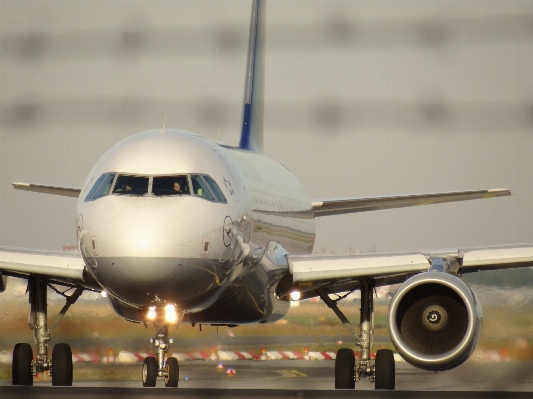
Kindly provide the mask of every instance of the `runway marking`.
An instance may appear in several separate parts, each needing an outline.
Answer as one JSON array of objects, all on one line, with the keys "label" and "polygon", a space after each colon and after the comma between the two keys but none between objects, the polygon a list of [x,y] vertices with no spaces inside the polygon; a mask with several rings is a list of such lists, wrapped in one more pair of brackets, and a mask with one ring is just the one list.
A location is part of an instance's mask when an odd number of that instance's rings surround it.
[{"label": "runway marking", "polygon": [[278,371],[283,377],[288,378],[297,378],[308,377],[307,374],[301,372],[296,370],[280,370]]}]

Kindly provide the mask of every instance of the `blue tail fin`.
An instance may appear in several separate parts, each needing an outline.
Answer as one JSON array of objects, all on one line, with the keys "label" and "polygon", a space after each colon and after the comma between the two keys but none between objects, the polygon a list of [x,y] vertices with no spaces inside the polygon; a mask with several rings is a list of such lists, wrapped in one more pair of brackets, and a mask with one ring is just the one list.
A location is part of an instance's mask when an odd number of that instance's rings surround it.
[{"label": "blue tail fin", "polygon": [[263,146],[264,84],[264,62],[265,32],[265,5],[263,0],[253,0],[252,11],[245,82],[244,101],[242,117],[242,129],[239,147],[243,149],[255,152],[263,152]]}]

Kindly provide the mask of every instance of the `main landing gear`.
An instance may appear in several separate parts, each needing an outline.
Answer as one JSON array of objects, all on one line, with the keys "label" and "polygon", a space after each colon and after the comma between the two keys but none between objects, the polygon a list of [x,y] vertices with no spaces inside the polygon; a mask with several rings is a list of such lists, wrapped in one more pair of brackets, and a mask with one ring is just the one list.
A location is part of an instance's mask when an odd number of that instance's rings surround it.
[{"label": "main landing gear", "polygon": [[173,339],[168,337],[168,331],[169,325],[167,324],[160,327],[154,323],[156,330],[156,335],[149,340],[157,347],[157,358],[152,356],[146,357],[143,362],[142,381],[144,387],[156,387],[157,377],[164,377],[165,385],[167,387],[178,387],[179,377],[179,364],[177,359],[173,357],[168,357],[165,362],[165,356],[168,350],[169,346],[173,341]]},{"label": "main landing gear", "polygon": [[73,378],[72,353],[69,344],[59,343],[54,346],[51,360],[48,355],[48,342],[52,331],[70,307],[79,297],[83,291],[82,287],[77,288],[72,295],[68,296],[52,287],[56,292],[65,297],[67,302],[54,321],[49,330],[47,324],[47,281],[41,277],[31,277],[28,281],[29,303],[29,313],[28,326],[33,332],[35,344],[37,345],[37,354],[34,360],[32,348],[28,343],[16,343],[13,353],[12,370],[12,385],[24,385],[29,386],[33,385],[33,377],[41,373],[50,372],[53,386],[71,386]]},{"label": "main landing gear", "polygon": [[373,327],[372,319],[373,317],[373,284],[369,281],[363,281],[360,288],[361,296],[360,332],[357,331],[337,306],[338,300],[332,300],[323,288],[318,289],[317,291],[322,300],[332,309],[344,325],[356,338],[356,342],[360,349],[360,354],[359,359],[355,360],[355,355],[353,350],[349,348],[341,348],[337,353],[335,364],[335,389],[355,389],[355,383],[362,378],[369,378],[371,382],[375,382],[375,389],[384,390],[395,390],[395,364],[393,352],[387,349],[377,350],[375,361],[370,358],[370,350],[372,345]]}]

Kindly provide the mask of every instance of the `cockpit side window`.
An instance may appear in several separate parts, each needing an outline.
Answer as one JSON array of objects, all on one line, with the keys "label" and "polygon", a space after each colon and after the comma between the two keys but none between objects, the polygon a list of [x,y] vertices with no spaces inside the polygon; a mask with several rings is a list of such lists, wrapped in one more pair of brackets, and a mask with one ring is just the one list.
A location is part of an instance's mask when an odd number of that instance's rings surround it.
[{"label": "cockpit side window", "polygon": [[193,192],[196,195],[200,197],[205,198],[211,201],[215,201],[215,199],[213,195],[207,185],[201,177],[200,175],[192,175],[191,178],[192,182]]},{"label": "cockpit side window", "polygon": [[86,202],[92,199],[94,194],[100,186],[102,182],[105,178],[107,175],[108,174],[103,174],[98,178],[96,182],[93,186],[88,194],[85,199],[85,203]]},{"label": "cockpit side window", "polygon": [[180,195],[189,195],[190,193],[188,179],[186,175],[179,175],[177,176],[167,176],[153,177],[152,190],[152,194],[157,196]]},{"label": "cockpit side window", "polygon": [[103,174],[97,181],[87,196],[85,202],[98,199],[99,198],[105,196],[110,192],[114,178],[115,178],[115,174],[111,173]]},{"label": "cockpit side window", "polygon": [[208,175],[203,175],[202,177],[209,186],[211,190],[219,202],[227,202],[227,201],[224,195],[215,181],[215,180]]},{"label": "cockpit side window", "polygon": [[139,196],[146,195],[148,191],[149,178],[146,176],[141,176],[119,175],[117,178],[113,191],[113,194],[128,195],[135,195]]},{"label": "cockpit side window", "polygon": [[115,174],[108,174],[101,185],[95,193],[93,197],[93,199],[97,199],[104,196],[108,195],[110,193],[111,189],[115,176]]}]

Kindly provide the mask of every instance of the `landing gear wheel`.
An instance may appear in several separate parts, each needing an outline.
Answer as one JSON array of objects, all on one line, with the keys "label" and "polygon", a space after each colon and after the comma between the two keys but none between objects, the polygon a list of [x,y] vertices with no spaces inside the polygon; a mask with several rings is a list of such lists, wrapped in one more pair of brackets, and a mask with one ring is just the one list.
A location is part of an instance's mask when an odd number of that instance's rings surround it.
[{"label": "landing gear wheel", "polygon": [[392,350],[383,349],[377,351],[375,361],[376,374],[375,377],[375,389],[386,390],[395,390],[395,363],[394,356]]},{"label": "landing gear wheel", "polygon": [[72,386],[73,376],[73,372],[72,353],[71,349],[69,345],[64,343],[59,343],[54,346],[52,354],[52,386]]},{"label": "landing gear wheel", "polygon": [[178,387],[179,375],[179,364],[177,359],[173,357],[168,357],[166,363],[166,368],[165,387]]},{"label": "landing gear wheel", "polygon": [[143,368],[142,379],[143,383],[143,387],[155,387],[157,379],[158,371],[158,367],[157,360],[151,356],[144,359]]},{"label": "landing gear wheel", "polygon": [[355,389],[355,358],[353,350],[348,348],[340,348],[337,353],[335,363],[335,389]]},{"label": "landing gear wheel", "polygon": [[26,343],[19,343],[14,346],[12,365],[12,385],[18,385],[31,386],[33,385],[32,364],[33,354],[32,349],[30,345]]}]

